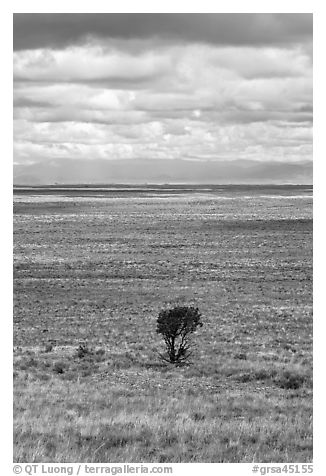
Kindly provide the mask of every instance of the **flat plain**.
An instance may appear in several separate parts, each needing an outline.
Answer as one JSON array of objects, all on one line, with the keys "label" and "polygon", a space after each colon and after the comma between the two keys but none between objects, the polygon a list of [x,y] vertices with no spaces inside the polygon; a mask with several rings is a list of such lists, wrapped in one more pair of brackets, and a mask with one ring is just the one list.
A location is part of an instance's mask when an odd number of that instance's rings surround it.
[{"label": "flat plain", "polygon": [[[17,187],[14,191],[14,461],[20,462],[312,462],[312,190],[310,186],[255,187],[227,186],[116,187]],[[194,336],[195,349],[190,365],[178,367],[164,363],[157,355],[163,350],[161,337],[155,332],[159,310],[176,305],[194,305],[202,312],[204,325]]]}]

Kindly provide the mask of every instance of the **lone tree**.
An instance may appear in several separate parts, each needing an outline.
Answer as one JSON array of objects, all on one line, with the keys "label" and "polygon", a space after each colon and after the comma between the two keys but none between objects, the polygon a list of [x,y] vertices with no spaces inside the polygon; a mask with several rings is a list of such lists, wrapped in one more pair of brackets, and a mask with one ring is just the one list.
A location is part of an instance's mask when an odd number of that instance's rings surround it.
[{"label": "lone tree", "polygon": [[157,327],[156,332],[162,335],[166,346],[167,356],[161,355],[162,359],[174,364],[179,364],[187,360],[192,353],[190,350],[191,346],[190,341],[190,335],[196,331],[198,327],[202,327],[201,317],[198,308],[183,306],[179,306],[171,309],[161,310],[157,319]]}]

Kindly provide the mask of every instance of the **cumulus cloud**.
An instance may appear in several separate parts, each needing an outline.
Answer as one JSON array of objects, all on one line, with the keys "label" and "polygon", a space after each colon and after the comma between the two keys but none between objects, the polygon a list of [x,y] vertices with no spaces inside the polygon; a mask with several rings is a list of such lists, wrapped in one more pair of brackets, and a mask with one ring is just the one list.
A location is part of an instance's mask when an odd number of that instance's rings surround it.
[{"label": "cumulus cloud", "polygon": [[117,51],[106,51],[99,46],[86,46],[82,47],[74,47],[56,51],[45,49],[29,50],[22,52],[18,52],[14,54],[14,75],[15,79],[42,81],[69,82],[72,81],[79,82],[96,80],[99,81],[108,79],[119,80],[131,80],[136,82],[164,74],[171,66],[170,56],[166,54],[157,55],[152,52],[144,52],[137,56],[135,56]]},{"label": "cumulus cloud", "polygon": [[105,15],[103,19],[96,15],[15,14],[14,27],[15,48],[14,59],[14,156],[17,164],[64,159],[102,160],[125,159],[225,161],[234,159],[290,163],[310,161],[312,157],[312,66],[310,47],[312,28],[310,15],[177,14],[137,16],[127,14]]}]

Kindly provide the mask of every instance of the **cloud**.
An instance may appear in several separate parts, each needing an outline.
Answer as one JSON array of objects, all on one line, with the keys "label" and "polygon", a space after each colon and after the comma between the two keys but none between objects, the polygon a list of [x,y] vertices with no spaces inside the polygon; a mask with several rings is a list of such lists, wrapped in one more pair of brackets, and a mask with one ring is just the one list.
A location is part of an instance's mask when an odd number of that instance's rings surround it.
[{"label": "cloud", "polygon": [[14,110],[14,120],[16,121],[25,120],[31,123],[72,122],[80,122],[111,125],[118,124],[131,124],[147,122],[151,120],[146,112],[142,111],[137,111],[131,110],[127,111],[107,110],[94,110],[61,106],[55,107],[36,107],[34,104],[33,108],[17,106]]},{"label": "cloud", "polygon": [[222,48],[195,44],[184,46],[171,46],[134,56],[115,50],[108,52],[102,48],[71,48],[61,51],[23,51],[14,54],[14,78],[18,82],[15,89],[15,100],[19,102],[25,100],[38,105],[44,102],[59,106],[63,104],[84,107],[88,104],[90,109],[128,109],[132,108],[146,110],[187,110],[213,109],[232,106],[239,109],[260,110],[282,103],[283,110],[295,102],[302,106],[311,103],[312,73],[310,61],[306,54],[299,48],[291,50],[271,48]]},{"label": "cloud", "polygon": [[70,14],[14,13],[14,49],[60,48],[81,43],[90,38],[113,38],[123,40],[130,40],[152,38],[157,38],[172,42],[201,42],[219,45],[255,45],[253,46],[290,44],[311,40],[312,30],[312,14],[271,14],[249,13],[243,14],[235,13],[231,14],[211,13],[181,13],[177,14],[161,13],[130,13]]},{"label": "cloud", "polygon": [[136,82],[162,75],[167,70],[172,67],[170,57],[167,53],[158,55],[151,52],[144,52],[136,57],[116,50],[112,51],[106,51],[98,45],[89,47],[72,47],[62,50],[37,49],[14,53],[14,79],[19,80],[25,80],[60,82],[84,82],[109,80],[131,80]]},{"label": "cloud", "polygon": [[133,98],[133,93],[126,91],[121,91],[106,89],[94,89],[86,85],[53,83],[49,85],[31,85],[19,87],[15,89],[15,98],[18,102],[26,100],[32,103],[56,106],[86,107],[89,109],[107,109],[118,110],[125,109],[128,104]]},{"label": "cloud", "polygon": [[146,44],[147,50],[136,54],[112,48],[108,49],[108,43],[100,43],[95,46],[86,45],[59,50],[39,49],[14,52],[14,81],[96,83],[105,86],[111,85],[114,89],[117,83],[125,84],[125,88],[153,85],[153,81],[160,89],[178,87],[186,88],[200,83],[202,88],[214,80],[255,79],[311,77],[311,59],[302,47],[288,48],[265,47],[257,48],[241,46],[237,47],[214,46],[197,44],[181,45],[171,45],[153,49],[149,40]]},{"label": "cloud", "polygon": [[204,122],[192,119],[184,120],[171,120],[152,121],[136,124],[115,124],[109,127],[103,124],[72,122],[63,123],[59,122],[34,124],[24,120],[16,121],[14,130],[15,140],[15,158],[16,162],[37,160],[41,158],[45,160],[68,157],[77,159],[81,158],[88,159],[104,158],[108,159],[131,158],[139,159],[144,158],[158,159],[183,158],[195,158],[199,160],[232,160],[237,158],[261,160],[268,159],[289,161],[308,160],[312,154],[311,129],[307,124],[288,127],[284,124],[257,123],[253,124],[229,124],[216,128],[215,122]]},{"label": "cloud", "polygon": [[188,160],[221,162],[234,160],[283,163],[305,162],[312,159],[312,64],[309,46],[311,39],[311,15],[195,15],[103,16],[75,14],[71,16],[15,14],[14,36],[18,45],[23,31],[27,34],[25,45],[14,52],[14,159],[18,166],[55,160],[127,160]]}]

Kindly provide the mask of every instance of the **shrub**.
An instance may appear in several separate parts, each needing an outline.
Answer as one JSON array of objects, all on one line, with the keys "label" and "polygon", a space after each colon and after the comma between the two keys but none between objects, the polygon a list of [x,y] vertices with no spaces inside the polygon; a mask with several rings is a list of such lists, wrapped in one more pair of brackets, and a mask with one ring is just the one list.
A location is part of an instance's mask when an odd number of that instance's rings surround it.
[{"label": "shrub", "polygon": [[76,355],[80,358],[84,358],[87,354],[88,355],[92,354],[92,351],[88,348],[87,344],[83,343],[81,343],[77,349]]},{"label": "shrub", "polygon": [[98,362],[103,362],[101,361],[105,360],[105,350],[103,349],[100,349],[96,350],[94,357],[97,363]]},{"label": "shrub", "polygon": [[63,374],[65,370],[66,366],[63,362],[59,361],[58,361],[53,364],[53,371],[58,374]]},{"label": "shrub", "polygon": [[53,344],[51,343],[47,343],[45,347],[45,353],[49,353],[50,352],[53,350]]},{"label": "shrub", "polygon": [[238,353],[236,354],[235,354],[234,358],[240,360],[247,360],[247,355],[244,353]]},{"label": "shrub", "polygon": [[36,368],[38,365],[38,361],[32,356],[23,361],[23,359],[18,363],[20,364],[19,367],[21,370],[26,370],[29,368]]},{"label": "shrub", "polygon": [[192,353],[191,350],[190,335],[196,331],[198,327],[202,327],[201,317],[198,308],[183,306],[178,306],[171,309],[161,310],[157,319],[157,327],[156,332],[162,335],[166,346],[166,355],[161,355],[162,359],[174,364],[179,364],[187,360]]},{"label": "shrub", "polygon": [[290,390],[295,390],[301,388],[305,383],[309,383],[309,380],[305,375],[298,372],[293,371],[289,370],[283,370],[285,371],[279,373],[275,379],[275,382],[280,388]]},{"label": "shrub", "polygon": [[100,356],[104,356],[105,354],[105,350],[100,348],[101,349],[96,350],[96,355]]}]

